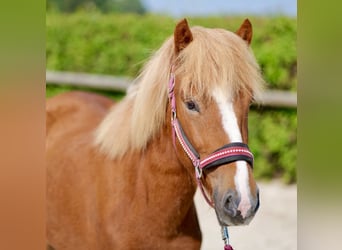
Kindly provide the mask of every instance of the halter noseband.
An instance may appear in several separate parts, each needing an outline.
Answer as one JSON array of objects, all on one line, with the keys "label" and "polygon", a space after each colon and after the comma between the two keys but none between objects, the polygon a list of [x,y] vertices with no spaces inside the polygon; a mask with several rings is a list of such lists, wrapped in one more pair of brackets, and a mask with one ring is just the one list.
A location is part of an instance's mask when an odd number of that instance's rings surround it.
[{"label": "halter noseband", "polygon": [[253,166],[253,155],[246,144],[239,142],[235,142],[227,144],[213,152],[213,153],[201,160],[199,153],[195,149],[185,134],[179,121],[177,118],[176,109],[176,103],[174,91],[175,83],[175,76],[172,66],[169,84],[169,98],[171,110],[171,120],[173,139],[175,145],[175,138],[177,138],[184,151],[191,161],[195,168],[195,171],[197,183],[205,199],[210,206],[214,207],[214,203],[208,197],[205,191],[201,180],[202,176],[202,171],[207,169],[242,160],[248,162],[252,168]]}]

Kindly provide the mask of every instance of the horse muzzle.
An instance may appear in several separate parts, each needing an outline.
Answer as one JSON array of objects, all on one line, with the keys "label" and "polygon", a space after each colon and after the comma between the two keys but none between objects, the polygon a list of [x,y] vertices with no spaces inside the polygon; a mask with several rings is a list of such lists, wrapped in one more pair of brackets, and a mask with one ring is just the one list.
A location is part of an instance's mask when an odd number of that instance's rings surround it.
[{"label": "horse muzzle", "polygon": [[248,225],[253,218],[256,213],[258,209],[260,204],[259,197],[259,190],[255,197],[249,195],[248,199],[242,199],[238,192],[236,190],[230,189],[225,194],[220,194],[215,191],[213,196],[214,200],[216,214],[219,222],[221,226],[244,225]]}]

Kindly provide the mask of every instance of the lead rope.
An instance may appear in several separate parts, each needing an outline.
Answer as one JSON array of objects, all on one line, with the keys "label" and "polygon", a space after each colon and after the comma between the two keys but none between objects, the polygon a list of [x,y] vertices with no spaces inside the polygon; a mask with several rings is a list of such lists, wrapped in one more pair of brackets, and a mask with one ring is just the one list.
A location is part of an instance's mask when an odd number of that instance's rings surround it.
[{"label": "lead rope", "polygon": [[225,245],[224,246],[224,250],[233,250],[232,246],[229,243],[229,238],[228,227],[226,226],[222,226],[221,231],[222,235],[222,239],[223,239]]}]

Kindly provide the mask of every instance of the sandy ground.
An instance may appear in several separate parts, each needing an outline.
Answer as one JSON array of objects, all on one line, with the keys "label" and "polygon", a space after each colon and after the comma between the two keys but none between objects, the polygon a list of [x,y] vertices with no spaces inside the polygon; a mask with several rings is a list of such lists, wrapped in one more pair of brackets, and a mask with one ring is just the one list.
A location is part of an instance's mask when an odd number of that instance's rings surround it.
[{"label": "sandy ground", "polygon": [[[235,250],[297,250],[297,185],[284,185],[279,180],[270,182],[258,182],[260,193],[260,207],[255,217],[248,226],[229,227],[230,242]],[[197,191],[195,197],[195,202],[197,209],[201,227],[203,238],[201,250],[223,250],[223,242],[221,238],[220,227],[218,224],[214,210],[207,205],[201,194]]]}]

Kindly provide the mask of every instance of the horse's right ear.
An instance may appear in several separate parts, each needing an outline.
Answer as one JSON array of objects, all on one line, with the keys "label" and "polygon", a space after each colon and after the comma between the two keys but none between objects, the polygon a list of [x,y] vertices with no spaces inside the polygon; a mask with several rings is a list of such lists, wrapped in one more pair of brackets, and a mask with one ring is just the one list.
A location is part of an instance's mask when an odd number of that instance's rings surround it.
[{"label": "horse's right ear", "polygon": [[177,54],[189,44],[193,39],[192,32],[191,34],[190,28],[186,19],[183,19],[176,25],[174,33],[174,40],[175,50],[176,54]]}]

